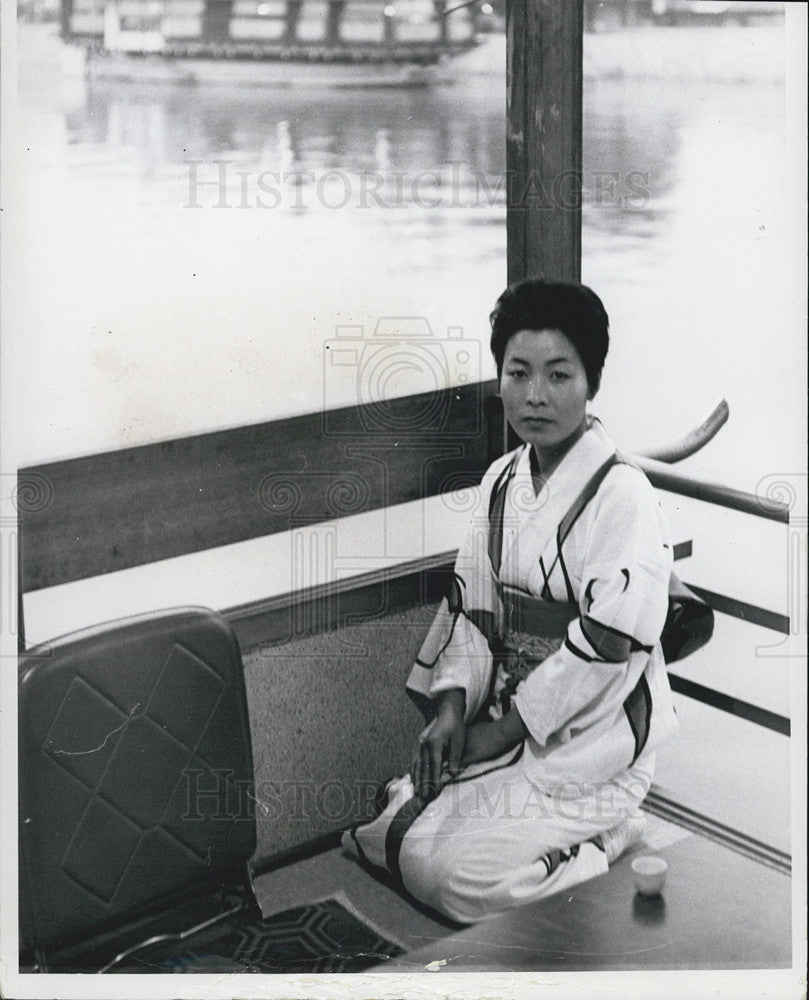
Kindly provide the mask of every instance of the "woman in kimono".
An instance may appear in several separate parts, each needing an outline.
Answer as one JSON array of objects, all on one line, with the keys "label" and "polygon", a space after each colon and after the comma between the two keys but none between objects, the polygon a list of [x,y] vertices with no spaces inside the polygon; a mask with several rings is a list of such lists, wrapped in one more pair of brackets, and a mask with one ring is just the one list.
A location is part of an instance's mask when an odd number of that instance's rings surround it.
[{"label": "woman in kimono", "polygon": [[667,528],[651,485],[641,471],[621,460],[599,421],[587,413],[587,403],[597,392],[608,347],[608,318],[600,299],[587,287],[530,280],[506,289],[491,315],[491,340],[506,418],[524,444],[496,461],[484,476],[475,513],[457,559],[451,593],[442,603],[408,681],[408,689],[426,708],[430,723],[419,738],[410,773],[387,784],[387,804],[377,819],[346,834],[343,842],[368,863],[385,868],[416,898],[458,922],[472,922],[560,891],[603,872],[644,831],[638,808],[650,786],[656,747],[674,731],[676,721],[659,639],[667,614],[672,555]]}]

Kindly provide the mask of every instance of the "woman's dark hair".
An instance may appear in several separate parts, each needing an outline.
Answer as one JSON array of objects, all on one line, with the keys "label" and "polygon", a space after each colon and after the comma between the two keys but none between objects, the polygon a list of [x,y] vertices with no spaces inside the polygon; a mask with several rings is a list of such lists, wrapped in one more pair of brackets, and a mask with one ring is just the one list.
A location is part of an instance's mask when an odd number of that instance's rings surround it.
[{"label": "woman's dark hair", "polygon": [[490,345],[497,364],[498,379],[501,375],[506,347],[511,337],[523,330],[537,331],[550,329],[562,332],[576,348],[584,366],[591,395],[595,394],[599,387],[602,370],[609,346],[609,319],[601,300],[590,288],[580,284],[552,283],[539,279],[529,279],[510,286],[500,296],[490,317],[492,331]]}]

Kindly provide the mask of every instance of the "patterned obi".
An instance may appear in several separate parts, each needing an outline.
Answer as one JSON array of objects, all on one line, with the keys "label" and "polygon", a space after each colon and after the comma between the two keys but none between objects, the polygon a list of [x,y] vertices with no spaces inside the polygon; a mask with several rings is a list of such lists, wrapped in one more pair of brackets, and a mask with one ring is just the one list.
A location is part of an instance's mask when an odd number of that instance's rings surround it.
[{"label": "patterned obi", "polygon": [[560,648],[566,636],[568,625],[581,614],[575,602],[555,602],[543,600],[498,583],[497,589],[501,607],[498,623],[498,629],[504,648],[498,671],[501,675],[495,682],[495,698],[499,700],[504,714],[508,711],[518,684],[546,659]]}]

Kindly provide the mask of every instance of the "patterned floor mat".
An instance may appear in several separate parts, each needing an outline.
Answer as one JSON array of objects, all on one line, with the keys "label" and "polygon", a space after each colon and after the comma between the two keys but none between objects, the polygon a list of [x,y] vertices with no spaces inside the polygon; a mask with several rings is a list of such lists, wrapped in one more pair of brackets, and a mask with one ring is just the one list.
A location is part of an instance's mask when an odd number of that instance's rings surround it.
[{"label": "patterned floor mat", "polygon": [[328,973],[358,972],[403,953],[403,949],[381,935],[333,897],[322,901],[292,908],[259,920],[235,917],[186,942],[182,952],[161,956],[142,956],[141,960],[153,971],[191,972]]}]

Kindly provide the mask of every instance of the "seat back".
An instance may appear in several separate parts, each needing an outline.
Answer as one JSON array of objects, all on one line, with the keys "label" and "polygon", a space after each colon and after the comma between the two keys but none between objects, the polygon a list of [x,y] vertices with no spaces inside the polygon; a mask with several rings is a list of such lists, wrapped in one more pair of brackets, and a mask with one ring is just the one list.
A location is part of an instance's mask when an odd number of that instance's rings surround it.
[{"label": "seat back", "polygon": [[232,629],[219,615],[203,609],[183,608],[128,619],[83,631],[29,651],[19,661],[19,751],[20,949],[36,948],[45,953],[102,931],[168,899],[172,894],[244,868],[256,847],[252,757],[241,657]]}]

